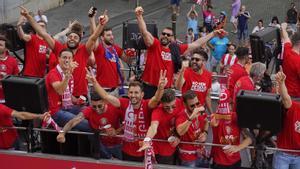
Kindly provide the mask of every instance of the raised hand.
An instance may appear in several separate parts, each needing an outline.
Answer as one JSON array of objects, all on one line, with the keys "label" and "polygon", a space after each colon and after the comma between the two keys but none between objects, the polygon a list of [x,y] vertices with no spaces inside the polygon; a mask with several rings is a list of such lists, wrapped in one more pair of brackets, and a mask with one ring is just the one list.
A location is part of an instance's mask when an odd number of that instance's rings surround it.
[{"label": "raised hand", "polygon": [[86,79],[92,83],[95,83],[97,81],[95,76],[91,67],[90,66],[88,70],[86,67],[86,73],[87,71],[86,78]]},{"label": "raised hand", "polygon": [[102,25],[106,25],[109,20],[108,13],[107,15],[108,11],[106,9],[101,16],[99,18],[99,23]]},{"label": "raised hand", "polygon": [[29,16],[29,12],[24,6],[20,6],[18,7],[22,10],[20,10],[20,14],[25,17]]},{"label": "raised hand", "polygon": [[285,79],[286,79],[286,75],[284,74],[281,66],[280,65],[280,70],[279,71],[276,75],[275,78],[278,84],[280,84],[284,83]]},{"label": "raised hand", "polygon": [[158,84],[158,88],[160,89],[164,89],[168,82],[168,80],[166,76],[167,70],[161,70],[160,72],[160,76]]},{"label": "raised hand", "polygon": [[144,9],[140,6],[138,7],[136,7],[135,12],[136,16],[138,17],[143,15],[144,11]]}]

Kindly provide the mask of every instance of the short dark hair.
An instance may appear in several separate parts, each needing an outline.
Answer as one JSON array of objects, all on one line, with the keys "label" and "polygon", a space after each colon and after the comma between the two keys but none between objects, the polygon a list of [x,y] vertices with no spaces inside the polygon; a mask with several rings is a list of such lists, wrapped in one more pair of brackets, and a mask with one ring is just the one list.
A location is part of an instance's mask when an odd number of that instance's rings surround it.
[{"label": "short dark hair", "polygon": [[293,46],[297,44],[298,43],[300,43],[300,32],[295,32],[291,37],[291,41]]},{"label": "short dark hair", "polygon": [[133,81],[129,83],[129,88],[132,87],[136,87],[136,86],[140,87],[141,91],[143,91],[143,87],[142,83],[141,83],[138,81]]},{"label": "short dark hair", "polygon": [[238,60],[242,60],[247,58],[249,55],[249,48],[245,47],[238,47],[236,51],[236,53]]},{"label": "short dark hair", "polygon": [[73,58],[74,56],[74,54],[72,50],[68,48],[65,48],[61,50],[59,54],[59,57],[61,57],[61,54],[64,52],[68,52],[72,53]]},{"label": "short dark hair", "polygon": [[102,98],[98,93],[94,92],[90,94],[92,102],[93,101],[98,101],[102,100]]},{"label": "short dark hair", "polygon": [[103,36],[104,34],[104,32],[111,31],[112,31],[112,28],[110,27],[104,27],[104,28],[101,33],[100,36]]},{"label": "short dark hair", "polygon": [[191,31],[193,32],[193,28],[188,28],[188,32]]},{"label": "short dark hair", "polygon": [[260,19],[257,21],[263,23],[263,21],[264,20]]},{"label": "short dark hair", "polygon": [[172,36],[174,33],[172,27],[166,27],[163,29],[167,29],[172,31]]},{"label": "short dark hair", "polygon": [[206,62],[208,59],[208,54],[202,49],[199,48],[195,50],[194,49],[193,54],[198,54],[202,56],[205,60]]},{"label": "short dark hair", "polygon": [[185,92],[182,96],[184,103],[187,104],[187,101],[195,98],[196,96],[197,98],[197,94],[192,90],[189,90]]},{"label": "short dark hair", "polygon": [[0,40],[5,42],[5,48],[8,49],[12,46],[11,45],[9,41],[5,36],[0,34]]},{"label": "short dark hair", "polygon": [[174,101],[176,98],[175,91],[172,89],[166,89],[166,91],[165,89],[162,97],[161,100],[162,103],[168,103]]}]

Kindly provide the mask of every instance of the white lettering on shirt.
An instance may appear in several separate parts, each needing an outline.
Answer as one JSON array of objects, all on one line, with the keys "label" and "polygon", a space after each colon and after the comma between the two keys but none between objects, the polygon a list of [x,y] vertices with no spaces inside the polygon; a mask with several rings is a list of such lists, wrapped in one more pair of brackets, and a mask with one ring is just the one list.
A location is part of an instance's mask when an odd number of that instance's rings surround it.
[{"label": "white lettering on shirt", "polygon": [[171,57],[171,53],[170,52],[166,52],[162,51],[161,54],[162,59],[167,61],[171,61],[172,60]]},{"label": "white lettering on shirt", "polygon": [[205,92],[207,90],[206,83],[202,82],[192,82],[191,90],[201,92]]}]

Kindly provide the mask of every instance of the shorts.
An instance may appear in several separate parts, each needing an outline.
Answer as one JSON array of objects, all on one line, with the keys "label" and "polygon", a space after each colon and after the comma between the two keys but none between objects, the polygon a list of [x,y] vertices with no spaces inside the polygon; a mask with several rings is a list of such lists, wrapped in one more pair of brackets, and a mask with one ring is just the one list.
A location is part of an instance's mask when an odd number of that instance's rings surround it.
[{"label": "shorts", "polygon": [[237,18],[235,16],[231,16],[230,21],[232,23],[237,23]]},{"label": "shorts", "polygon": [[180,4],[180,0],[172,0],[170,1],[171,5],[174,5],[179,6]]}]

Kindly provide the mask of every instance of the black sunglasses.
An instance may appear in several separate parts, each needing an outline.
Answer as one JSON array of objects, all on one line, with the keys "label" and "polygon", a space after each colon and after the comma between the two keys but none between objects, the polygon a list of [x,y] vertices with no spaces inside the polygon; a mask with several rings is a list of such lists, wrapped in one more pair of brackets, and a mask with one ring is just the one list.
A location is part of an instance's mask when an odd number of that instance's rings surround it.
[{"label": "black sunglasses", "polygon": [[167,36],[167,37],[174,36],[172,34],[164,32],[160,33],[164,36],[168,35]]},{"label": "black sunglasses", "polygon": [[101,104],[97,105],[93,105],[91,106],[95,109],[99,108],[99,109],[103,108],[103,105]]},{"label": "black sunglasses", "polygon": [[192,108],[194,108],[199,106],[200,104],[200,102],[198,102],[189,106]]},{"label": "black sunglasses", "polygon": [[195,60],[196,62],[201,61],[205,61],[203,59],[199,58],[192,57],[191,60],[191,61]]}]

